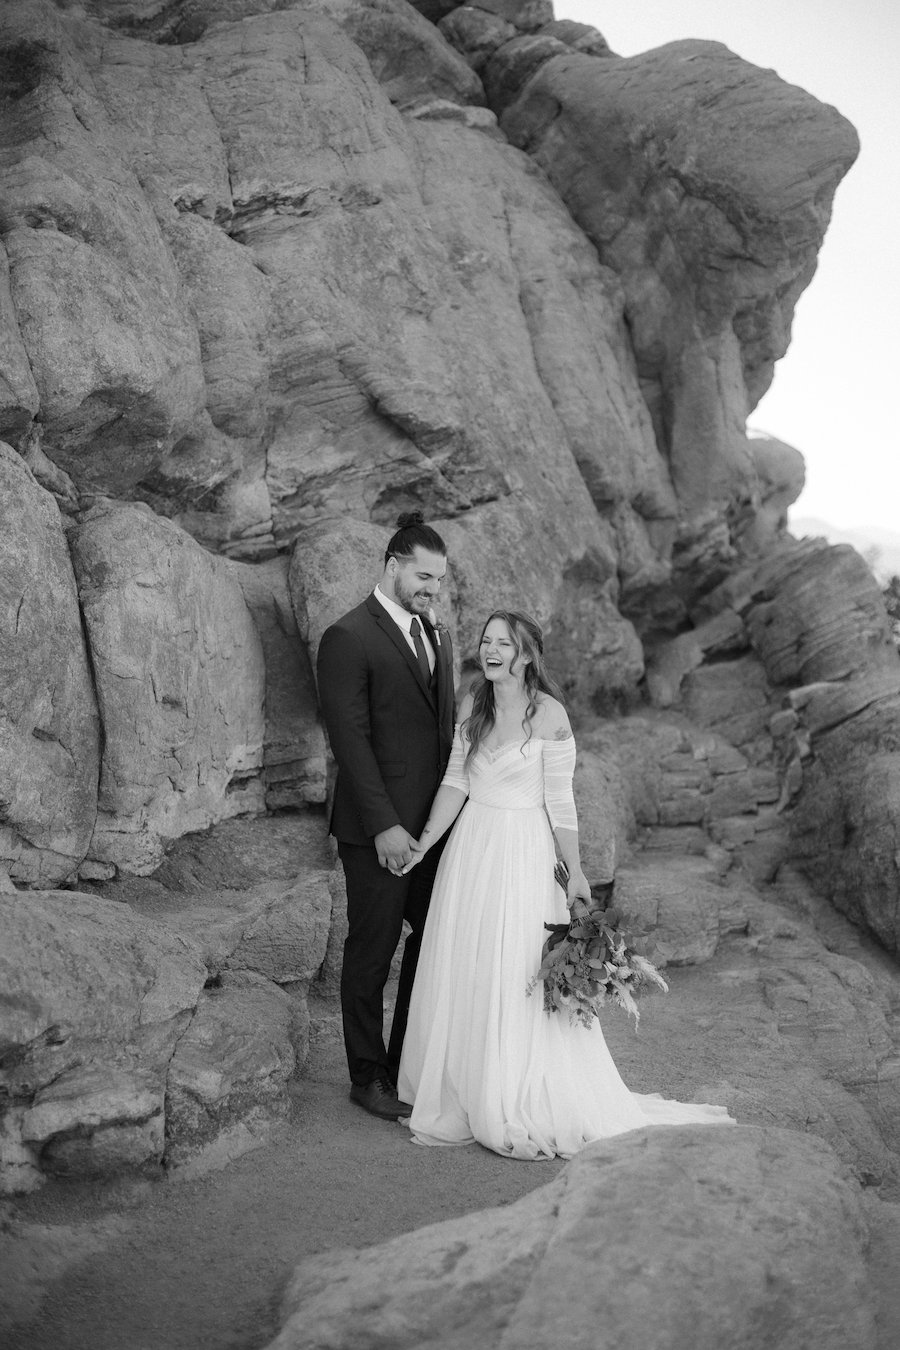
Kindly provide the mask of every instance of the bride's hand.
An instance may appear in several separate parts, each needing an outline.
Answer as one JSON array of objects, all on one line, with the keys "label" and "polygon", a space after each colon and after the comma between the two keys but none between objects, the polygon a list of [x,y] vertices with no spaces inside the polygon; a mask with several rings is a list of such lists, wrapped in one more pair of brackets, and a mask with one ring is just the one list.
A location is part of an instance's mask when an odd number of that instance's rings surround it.
[{"label": "bride's hand", "polygon": [[395,874],[397,875],[406,875],[421,859],[424,855],[426,850],[419,841],[411,841],[410,846],[411,857],[407,864]]},{"label": "bride's hand", "polygon": [[578,871],[570,874],[567,884],[567,904],[570,909],[577,898],[589,903],[591,900],[591,887],[583,872]]}]

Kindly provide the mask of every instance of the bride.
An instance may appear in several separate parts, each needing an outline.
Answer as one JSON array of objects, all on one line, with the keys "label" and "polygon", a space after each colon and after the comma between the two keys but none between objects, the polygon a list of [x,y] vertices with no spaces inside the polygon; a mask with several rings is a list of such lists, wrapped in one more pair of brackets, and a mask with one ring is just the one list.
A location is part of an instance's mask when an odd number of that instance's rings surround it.
[{"label": "bride", "polygon": [[457,821],[439,864],[413,990],[398,1082],[399,1099],[414,1103],[408,1123],[417,1142],[436,1146],[478,1142],[505,1156],[526,1159],[570,1157],[590,1142],[650,1124],[729,1123],[724,1107],[679,1102],[629,1092],[615,1067],[598,1022],[572,1025],[565,1014],[545,1012],[539,992],[529,998],[525,990],[539,967],[546,923],[567,921],[561,891],[553,877],[557,849],[569,869],[568,901],[590,898],[590,887],[581,867],[572,780],[575,762],[574,738],[558,690],[544,668],[542,632],[533,619],[518,612],[494,611],[484,626],[478,651],[482,674],[462,703],[451,758],[410,867]]}]

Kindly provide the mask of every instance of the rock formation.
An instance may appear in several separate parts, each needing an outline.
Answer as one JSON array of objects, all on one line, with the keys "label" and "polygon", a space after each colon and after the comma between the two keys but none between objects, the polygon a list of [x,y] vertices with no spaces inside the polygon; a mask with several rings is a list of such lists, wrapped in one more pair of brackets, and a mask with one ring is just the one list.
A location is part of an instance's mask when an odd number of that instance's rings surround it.
[{"label": "rock formation", "polygon": [[[791,1345],[875,1350],[876,1336],[865,1264],[867,1227],[863,1208],[825,1146],[787,1131],[680,1127],[641,1131],[585,1149],[557,1179],[512,1205],[435,1225],[362,1252],[350,1250],[310,1258],[297,1269],[283,1303],[285,1325],[268,1350],[372,1350],[385,1344],[404,1350],[427,1344],[446,1350],[463,1344],[532,1350],[552,1344],[616,1346],[629,1350]],[[801,1244],[791,1240],[798,1227],[806,1236]]]},{"label": "rock formation", "polygon": [[38,1157],[43,1172],[93,1176],[162,1160],[164,1148],[166,1080],[175,1047],[190,1020],[206,974],[199,950],[181,939],[143,921],[126,906],[75,893],[58,891],[2,896],[5,940],[3,954],[5,1090],[12,1105],[4,1121],[3,1158],[15,1189],[28,1189],[38,1177]]},{"label": "rock formation", "polygon": [[60,512],[54,498],[39,486],[21,457],[0,443],[0,488],[4,527],[0,535],[0,596],[3,638],[0,653],[0,858],[22,884],[52,884],[75,871],[87,852],[96,819],[100,739],[97,703],[81,621],[75,577]]},{"label": "rock formation", "polygon": [[143,506],[107,505],[89,509],[69,535],[104,735],[97,817],[91,848],[93,862],[119,865],[133,872],[149,872],[162,861],[161,840],[206,827],[214,819],[262,808],[259,779],[263,753],[264,664],[260,640],[239,585],[227,569],[181,530]]},{"label": "rock formation", "polygon": [[[786,345],[793,302],[811,275],[836,184],[856,153],[853,131],[835,112],[714,44],[688,44],[621,61],[592,29],[553,21],[549,4],[441,8],[438,28],[401,0],[323,0],[289,5],[258,0],[91,6],[90,15],[44,0],[18,0],[3,12],[4,67],[14,74],[5,106],[4,251],[9,271],[2,426],[75,527],[74,557],[95,497],[142,501],[210,549],[259,568],[246,586],[257,618],[277,610],[278,575],[259,566],[346,522],[387,526],[399,508],[421,503],[444,527],[455,556],[454,617],[465,642],[486,607],[514,593],[549,626],[553,656],[575,699],[634,700],[649,640],[690,623],[692,600],[723,578],[749,535],[758,548],[776,483],[784,504],[799,481],[753,451],[743,425]],[[153,865],[165,840],[231,812],[238,778],[245,806],[321,800],[324,777],[310,690],[288,714],[277,702],[270,670],[268,752],[247,744],[201,748],[196,805],[176,812],[123,779],[115,715],[104,733],[100,818],[86,852],[26,869],[17,839],[5,847],[14,878],[59,881],[112,864],[131,871]],[[166,717],[144,731],[150,759],[171,760],[166,724],[194,690],[169,687]],[[136,538],[153,525],[132,513]],[[173,571],[170,606],[182,604]]]},{"label": "rock formation", "polygon": [[[837,185],[857,154],[855,132],[837,112],[716,44],[687,41],[623,60],[594,28],[555,20],[549,0],[171,0],[16,0],[0,9],[0,502],[0,960],[8,999],[0,1033],[3,1186],[27,1190],[50,1176],[212,1165],[255,1145],[284,1117],[309,1049],[311,1016],[331,1016],[342,929],[342,886],[324,835],[328,763],[312,673],[321,631],[372,584],[396,512],[420,505],[448,541],[452,565],[443,612],[465,656],[488,609],[514,601],[541,619],[579,730],[578,792],[588,868],[651,928],[679,999],[641,1022],[644,1085],[721,1099],[747,1124],[700,1170],[695,1140],[632,1140],[584,1158],[558,1236],[602,1172],[628,1189],[648,1159],[662,1187],[688,1163],[697,1189],[740,1177],[764,1239],[781,1229],[775,1191],[793,1216],[796,1177],[819,1244],[772,1313],[754,1293],[759,1253],[729,1309],[784,1340],[836,1303],[829,1335],[867,1345],[857,1204],[825,1144],[862,1183],[897,1180],[896,966],[842,915],[897,953],[900,665],[874,579],[852,550],[790,539],[785,517],[804,480],[798,452],[745,431],[788,341],[794,303],[812,276]],[[702,1207],[692,1272],[719,1288],[706,1252],[730,1211],[722,1199]],[[504,1315],[534,1325],[520,1270],[540,1266],[548,1300],[553,1271],[533,1246],[523,1252]],[[697,1067],[691,1082],[666,1083],[673,1044]],[[294,1340],[306,1275],[296,1284],[281,1345]]]},{"label": "rock formation", "polygon": [[0,986],[4,990],[3,1084],[9,1106],[0,1138],[3,1190],[31,1190],[49,1176],[96,1176],[143,1168],[193,1169],[220,1164],[260,1143],[289,1110],[288,1083],[307,1058],[309,1039],[308,989],[324,966],[332,920],[331,862],[318,831],[288,818],[228,820],[218,832],[186,837],[151,879],[132,878],[106,889],[0,893]]}]

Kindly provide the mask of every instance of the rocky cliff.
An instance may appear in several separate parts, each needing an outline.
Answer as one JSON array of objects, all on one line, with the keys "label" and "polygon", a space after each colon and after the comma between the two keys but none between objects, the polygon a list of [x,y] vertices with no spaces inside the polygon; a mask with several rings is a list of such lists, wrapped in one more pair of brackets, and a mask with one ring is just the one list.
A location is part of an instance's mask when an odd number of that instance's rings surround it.
[{"label": "rocky cliff", "polygon": [[[515,601],[547,625],[549,654],[570,695],[582,746],[578,788],[589,864],[656,928],[664,961],[709,962],[728,933],[753,933],[741,887],[757,886],[810,916],[822,895],[897,951],[900,666],[875,581],[854,551],[789,538],[784,514],[803,486],[802,460],[789,446],[746,437],[746,421],[788,345],[794,303],[812,277],[837,186],[858,152],[854,129],[834,110],[715,43],[684,41],[624,60],[592,28],[554,20],[549,0],[421,0],[14,0],[0,11],[0,633],[0,872],[10,989],[5,1159],[16,1179],[182,1160],[229,1137],[235,1146],[284,1109],[284,1086],[309,1049],[308,989],[330,990],[340,935],[341,890],[322,836],[327,760],[311,669],[322,628],[369,587],[397,510],[420,505],[449,542],[452,570],[445,614],[464,656],[490,607]],[[840,1029],[840,1089],[815,1086],[823,1132],[863,1174],[890,1171],[894,1137],[877,1094],[892,1094],[892,996],[852,961],[833,971],[823,943],[814,950],[860,1024],[866,1071],[853,1066]],[[114,1036],[91,992],[108,984],[119,1015]],[[762,1002],[780,1007],[770,970]]]}]

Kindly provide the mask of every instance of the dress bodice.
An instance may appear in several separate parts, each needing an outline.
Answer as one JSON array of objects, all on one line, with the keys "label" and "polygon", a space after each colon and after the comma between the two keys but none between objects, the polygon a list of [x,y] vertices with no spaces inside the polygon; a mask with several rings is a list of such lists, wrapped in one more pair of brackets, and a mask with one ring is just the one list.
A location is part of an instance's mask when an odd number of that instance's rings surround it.
[{"label": "dress bodice", "polygon": [[443,782],[468,794],[471,803],[509,810],[521,810],[545,807],[554,828],[577,828],[572,783],[575,761],[574,739],[547,741],[537,737],[508,743],[492,750],[481,745],[469,765],[465,765],[466,745],[461,728],[457,726],[449,764]]},{"label": "dress bodice", "polygon": [[471,801],[484,805],[508,809],[530,809],[543,806],[542,740],[532,739],[525,742],[519,741],[508,743],[494,751],[480,747],[469,767],[469,796]]}]

